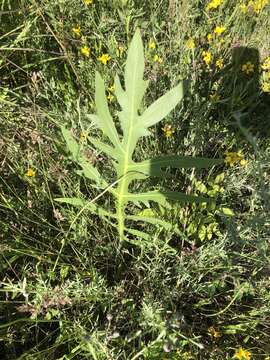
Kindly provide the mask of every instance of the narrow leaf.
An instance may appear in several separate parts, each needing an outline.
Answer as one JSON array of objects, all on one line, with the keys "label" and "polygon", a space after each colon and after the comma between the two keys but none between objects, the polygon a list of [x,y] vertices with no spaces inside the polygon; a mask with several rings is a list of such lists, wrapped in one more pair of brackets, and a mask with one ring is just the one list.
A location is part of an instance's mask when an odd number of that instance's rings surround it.
[{"label": "narrow leaf", "polygon": [[99,140],[92,137],[88,137],[88,139],[96,148],[104,153],[110,157],[115,158],[113,159],[118,159],[119,154],[118,153],[113,147]]},{"label": "narrow leaf", "polygon": [[124,195],[123,198],[127,201],[143,201],[147,200],[150,201],[154,201],[163,205],[166,203],[166,200],[174,200],[184,202],[189,202],[196,203],[207,202],[211,201],[209,199],[197,196],[190,195],[178,192],[168,191],[160,192],[162,191],[151,191],[149,192],[134,194],[129,193]]},{"label": "narrow leaf", "polygon": [[158,225],[162,226],[165,230],[171,230],[175,232],[176,233],[180,234],[180,232],[175,225],[158,218],[154,217],[140,216],[133,215],[129,215],[125,218],[132,220],[137,221],[147,222],[154,225]]},{"label": "narrow leaf", "polygon": [[166,173],[161,169],[164,168],[207,168],[216,165],[220,164],[224,161],[221,159],[195,158],[193,157],[173,155],[159,157],[151,159],[138,163],[134,163],[128,167],[130,171],[137,171],[150,176],[166,176]]},{"label": "narrow leaf", "polygon": [[96,85],[95,100],[96,105],[97,109],[97,114],[98,120],[97,118],[95,122],[108,137],[112,143],[115,147],[120,148],[120,142],[114,123],[109,111],[108,105],[106,97],[104,84],[103,80],[98,72],[96,72],[95,85]]},{"label": "narrow leaf", "polygon": [[105,210],[101,207],[91,202],[81,198],[74,197],[72,198],[59,198],[53,199],[56,201],[60,203],[64,203],[77,207],[84,208],[95,214],[99,216],[104,217],[104,216],[112,218],[116,218],[116,215]]},{"label": "narrow leaf", "polygon": [[140,31],[137,29],[129,47],[126,65],[125,70],[125,86],[126,92],[128,97],[131,102],[130,105],[131,109],[138,109],[145,92],[147,84],[143,79],[144,69],[144,53],[142,40],[140,35]]},{"label": "narrow leaf", "polygon": [[181,83],[172,89],[167,93],[160,98],[147,108],[140,118],[140,122],[141,126],[145,127],[149,127],[157,123],[167,116],[175,107],[183,97],[183,84]]}]

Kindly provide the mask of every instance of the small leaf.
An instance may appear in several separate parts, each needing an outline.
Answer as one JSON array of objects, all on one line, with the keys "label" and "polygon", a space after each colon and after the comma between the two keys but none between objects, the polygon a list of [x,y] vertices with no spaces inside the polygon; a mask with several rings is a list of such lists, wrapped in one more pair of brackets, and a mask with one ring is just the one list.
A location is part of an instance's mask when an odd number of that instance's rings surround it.
[{"label": "small leaf", "polygon": [[214,184],[219,184],[224,180],[225,174],[226,173],[221,173],[217,175],[214,181],[216,183]]},{"label": "small leaf", "polygon": [[148,209],[145,209],[136,214],[136,216],[150,217],[154,217],[156,216],[156,212],[152,209],[150,208],[146,208]]},{"label": "small leaf", "polygon": [[228,208],[222,208],[222,211],[224,215],[232,217],[235,216],[234,212],[232,210]]},{"label": "small leaf", "polygon": [[197,225],[193,222],[191,222],[188,226],[186,230],[187,232],[187,236],[190,236],[194,234],[195,232],[196,234],[197,229]]},{"label": "small leaf", "polygon": [[198,191],[202,193],[207,193],[207,187],[200,181],[199,181],[195,183],[195,186]]},{"label": "small leaf", "polygon": [[202,242],[205,238],[207,233],[205,225],[203,225],[199,228],[198,235],[199,238]]}]

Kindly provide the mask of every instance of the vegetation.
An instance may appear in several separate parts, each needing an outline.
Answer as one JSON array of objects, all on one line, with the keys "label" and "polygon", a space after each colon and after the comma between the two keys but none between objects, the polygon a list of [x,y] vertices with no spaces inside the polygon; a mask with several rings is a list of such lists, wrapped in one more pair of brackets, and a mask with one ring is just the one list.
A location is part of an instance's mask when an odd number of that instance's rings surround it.
[{"label": "vegetation", "polygon": [[235,2],[223,0],[200,1],[74,0],[1,0],[0,86],[0,165],[0,252],[1,256],[0,349],[1,359],[49,360],[80,359],[130,359],[213,359],[270,359],[269,203],[270,165],[269,159],[270,81],[269,2],[265,0]]}]

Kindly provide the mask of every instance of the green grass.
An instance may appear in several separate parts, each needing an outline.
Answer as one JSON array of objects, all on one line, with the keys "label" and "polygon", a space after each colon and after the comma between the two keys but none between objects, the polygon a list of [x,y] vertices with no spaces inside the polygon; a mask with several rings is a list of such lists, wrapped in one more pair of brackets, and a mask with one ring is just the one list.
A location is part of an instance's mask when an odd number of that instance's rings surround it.
[{"label": "green grass", "polygon": [[[247,14],[242,13],[237,2],[225,1],[215,10],[205,12],[206,1],[96,1],[86,6],[82,0],[66,1],[2,0],[0,7],[1,30],[0,35],[0,235],[1,239],[0,347],[1,359],[49,360],[80,359],[176,359],[232,359],[240,347],[251,353],[251,359],[266,359],[270,355],[269,206],[270,164],[269,148],[270,94],[261,90],[262,81],[269,82],[270,71],[263,71],[261,64],[270,53],[269,26],[269,3],[257,14],[250,8]],[[223,164],[208,170],[176,169],[172,179],[147,181],[132,185],[134,193],[163,188],[210,197],[216,205],[174,205],[170,212],[149,202],[149,207],[130,205],[126,213],[160,217],[176,225],[180,231],[176,233],[141,222],[136,229],[150,234],[151,241],[130,235],[119,251],[119,237],[116,230],[96,215],[54,201],[60,197],[98,198],[97,203],[107,209],[113,209],[114,204],[109,194],[99,197],[101,191],[75,172],[80,169],[70,156],[60,130],[61,126],[71,128],[75,139],[81,143],[90,162],[111,182],[115,180],[111,165],[107,158],[92,147],[86,136],[105,137],[89,120],[88,115],[95,112],[94,96],[95,72],[99,71],[104,79],[107,92],[114,96],[109,105],[113,115],[120,109],[113,90],[109,91],[116,73],[123,75],[128,47],[137,27],[140,27],[145,50],[145,78],[151,80],[142,106],[146,107],[185,78],[185,99],[162,123],[151,128],[151,136],[140,140],[133,159],[140,161],[163,154],[223,158],[225,152],[242,150],[247,166]],[[207,34],[212,34],[218,24],[226,27],[225,32],[208,44]],[[255,64],[254,72],[247,76],[242,70],[242,65],[249,61]],[[213,60],[209,67],[203,61],[201,52],[210,50]],[[106,66],[97,58],[106,53],[112,57]],[[174,132],[168,139],[162,129],[170,124]],[[90,57],[85,57],[79,49],[84,46],[90,47]],[[186,41],[194,38],[195,49],[187,49]],[[220,57],[225,66],[218,70],[214,64]],[[81,26],[81,37],[76,36],[71,28]],[[30,168],[36,173],[31,177],[25,175]],[[155,41],[155,49],[149,48],[149,41]],[[155,54],[161,58],[161,62],[154,61]]]}]

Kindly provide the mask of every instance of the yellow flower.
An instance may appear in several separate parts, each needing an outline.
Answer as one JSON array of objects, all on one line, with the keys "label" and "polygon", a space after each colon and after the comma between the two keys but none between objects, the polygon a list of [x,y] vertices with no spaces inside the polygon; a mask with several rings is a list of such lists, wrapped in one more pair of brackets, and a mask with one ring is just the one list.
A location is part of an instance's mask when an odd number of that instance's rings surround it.
[{"label": "yellow flower", "polygon": [[270,93],[270,83],[269,83],[265,81],[266,82],[263,82],[261,86],[261,90],[266,93]]},{"label": "yellow flower", "polygon": [[87,137],[87,133],[83,131],[80,133],[80,141],[82,142],[86,141]]},{"label": "yellow flower", "polygon": [[220,38],[219,43],[222,44],[226,41],[222,38]]},{"label": "yellow flower", "polygon": [[237,164],[238,162],[241,166],[245,166],[247,163],[247,162],[244,158],[241,151],[235,152],[229,152],[227,151],[223,154],[225,155],[225,159],[224,160],[225,164],[230,166],[231,167]]},{"label": "yellow flower", "polygon": [[119,46],[116,51],[116,55],[121,58],[125,50],[126,49],[122,46]]},{"label": "yellow flower", "polygon": [[208,51],[203,51],[202,54],[203,61],[204,61],[206,65],[209,65],[211,63],[212,59],[212,54]]},{"label": "yellow flower", "polygon": [[155,54],[153,58],[154,63],[155,62],[162,63],[163,61],[161,57],[156,54]]},{"label": "yellow flower", "polygon": [[114,97],[114,94],[113,96],[110,92],[107,97],[108,101],[111,103],[113,101]]},{"label": "yellow flower", "polygon": [[195,43],[194,39],[191,38],[187,40],[185,46],[187,49],[191,49],[190,50],[195,48]]},{"label": "yellow flower", "polygon": [[36,173],[32,168],[29,168],[25,174],[27,177],[34,177]]},{"label": "yellow flower", "polygon": [[102,54],[98,59],[102,64],[107,65],[107,64],[111,59],[111,57],[107,54]]},{"label": "yellow flower", "polygon": [[221,97],[217,92],[213,92],[215,93],[210,94],[210,100],[214,102],[219,101]]},{"label": "yellow flower", "polygon": [[210,1],[206,7],[206,10],[209,11],[209,10],[218,8],[223,2],[223,0],[212,0],[211,3]]},{"label": "yellow flower", "polygon": [[245,159],[241,159],[240,161],[240,165],[243,166],[244,166],[248,163],[247,162]]},{"label": "yellow flower", "polygon": [[270,72],[267,72],[264,74],[265,78],[265,79],[270,80]]},{"label": "yellow flower", "polygon": [[93,0],[83,0],[86,5],[88,5],[93,4]]},{"label": "yellow flower", "polygon": [[73,27],[72,30],[73,33],[78,37],[82,36],[81,35],[81,27],[79,26],[75,27]]},{"label": "yellow flower", "polygon": [[173,135],[175,131],[172,126],[173,125],[167,124],[160,130],[162,130],[166,138],[172,137],[172,135]]},{"label": "yellow flower", "polygon": [[216,66],[218,69],[222,69],[224,66],[223,60],[220,58],[216,61]]},{"label": "yellow flower", "polygon": [[219,332],[212,326],[208,328],[208,334],[212,337],[216,339],[220,338],[221,336],[220,332]]},{"label": "yellow flower", "polygon": [[241,347],[235,352],[233,359],[234,358],[240,360],[250,360],[251,358],[251,354],[250,352],[246,350]]},{"label": "yellow flower", "polygon": [[242,72],[246,73],[248,75],[252,73],[254,73],[254,64],[252,62],[248,61],[248,62],[242,65]]},{"label": "yellow flower", "polygon": [[150,40],[148,44],[149,49],[153,50],[154,49],[156,48],[156,43],[152,40]]},{"label": "yellow flower", "polygon": [[208,34],[207,37],[208,43],[210,44],[213,40],[213,35],[212,34]]},{"label": "yellow flower", "polygon": [[89,57],[90,55],[90,48],[89,47],[85,45],[86,46],[83,46],[80,50],[83,56],[84,55],[85,57]]},{"label": "yellow flower", "polygon": [[267,5],[269,1],[267,0],[254,0],[256,1],[251,0],[246,4],[244,1],[241,5],[240,3],[240,8],[242,12],[242,13],[246,14],[249,12],[255,12],[253,13],[259,14],[264,8]]},{"label": "yellow flower", "polygon": [[108,88],[109,93],[110,92],[114,92],[115,90],[115,85],[113,84],[109,87]]},{"label": "yellow flower", "polygon": [[[259,14],[268,3],[268,0],[256,0],[258,1],[254,1],[253,8],[254,12],[258,14]],[[252,2],[253,4],[253,1]]]},{"label": "yellow flower", "polygon": [[264,59],[264,61],[261,66],[262,69],[265,70],[270,70],[270,56],[268,56],[268,57]]},{"label": "yellow flower", "polygon": [[224,32],[225,32],[226,28],[227,27],[221,26],[216,26],[215,30],[214,28],[214,33],[219,36],[220,35]]},{"label": "yellow flower", "polygon": [[243,14],[247,14],[248,10],[248,6],[244,3],[240,4],[240,9]]}]

